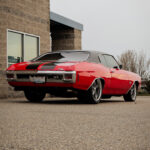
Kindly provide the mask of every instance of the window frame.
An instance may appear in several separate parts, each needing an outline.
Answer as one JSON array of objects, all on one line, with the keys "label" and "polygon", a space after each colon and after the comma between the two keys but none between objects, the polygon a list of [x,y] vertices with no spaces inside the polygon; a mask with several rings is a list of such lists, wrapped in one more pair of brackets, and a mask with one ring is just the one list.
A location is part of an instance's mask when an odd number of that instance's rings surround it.
[{"label": "window frame", "polygon": [[100,64],[102,64],[101,58],[98,54],[98,59]]},{"label": "window frame", "polygon": [[17,34],[21,34],[21,43],[22,41],[21,45],[22,43],[22,48],[21,52],[22,56],[22,61],[24,61],[24,55],[25,45],[24,47],[25,41],[25,36],[29,36],[37,38],[37,43],[38,41],[37,46],[38,50],[37,53],[37,57],[40,56],[40,36],[38,35],[31,34],[24,32],[19,31],[10,29],[8,29],[7,28],[6,33],[7,31],[6,36],[7,34],[6,39],[6,66],[8,69],[8,63],[9,65],[8,60],[8,32],[16,33]]},{"label": "window frame", "polygon": [[[113,55],[107,54],[102,54],[106,62],[108,68],[110,68],[108,63],[105,57],[105,55],[108,56],[110,56],[114,59],[118,66],[118,69],[120,69],[120,65],[119,64]],[[114,69],[115,65],[114,67],[110,67]]]},{"label": "window frame", "polygon": [[[100,64],[105,65],[103,66],[108,67],[108,65],[104,56],[102,55],[104,54],[100,54],[98,57],[100,61],[102,62]],[[105,64],[102,63],[104,62],[101,61],[102,59],[101,60],[102,56],[105,61]]]}]

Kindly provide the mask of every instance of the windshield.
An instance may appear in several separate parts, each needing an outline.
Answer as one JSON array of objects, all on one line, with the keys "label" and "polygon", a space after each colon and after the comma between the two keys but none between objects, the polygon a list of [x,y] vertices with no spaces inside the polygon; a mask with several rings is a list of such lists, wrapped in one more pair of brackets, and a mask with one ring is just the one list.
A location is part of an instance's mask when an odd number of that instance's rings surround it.
[{"label": "windshield", "polygon": [[68,51],[70,52],[60,52],[48,53],[40,56],[32,60],[33,61],[55,61],[60,62],[64,62],[68,61],[66,62],[73,61],[86,61],[88,59],[89,55],[89,53],[87,52],[72,52]]}]

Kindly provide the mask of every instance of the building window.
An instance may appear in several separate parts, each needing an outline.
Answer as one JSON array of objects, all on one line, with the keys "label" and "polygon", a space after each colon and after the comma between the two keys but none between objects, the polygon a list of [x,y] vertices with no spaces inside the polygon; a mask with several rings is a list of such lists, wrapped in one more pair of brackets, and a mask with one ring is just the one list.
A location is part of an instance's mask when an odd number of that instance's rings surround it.
[{"label": "building window", "polygon": [[38,45],[39,41],[37,37],[36,37],[25,35],[24,44],[24,61],[28,61],[38,56],[38,55],[39,49],[38,51],[39,47],[39,43]]},{"label": "building window", "polygon": [[7,46],[8,52],[7,51],[8,59],[8,65],[9,65],[23,61],[22,60],[22,35],[17,33],[9,32],[8,33],[8,48]]},{"label": "building window", "polygon": [[40,40],[38,36],[31,35],[24,33],[22,33],[14,31],[8,30],[7,47],[8,66],[12,65],[13,64],[25,61],[28,61],[38,56],[39,56],[39,46]]}]

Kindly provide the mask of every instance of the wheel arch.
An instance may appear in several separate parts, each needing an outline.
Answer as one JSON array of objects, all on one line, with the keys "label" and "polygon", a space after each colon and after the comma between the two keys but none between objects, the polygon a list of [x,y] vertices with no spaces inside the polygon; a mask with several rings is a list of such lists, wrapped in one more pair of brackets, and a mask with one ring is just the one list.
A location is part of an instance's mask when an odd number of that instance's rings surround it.
[{"label": "wheel arch", "polygon": [[127,94],[131,89],[134,84],[136,85],[136,89],[138,90],[139,85],[139,81],[135,80],[135,82],[134,80],[131,86],[126,93]]},{"label": "wheel arch", "polygon": [[100,79],[102,83],[102,88],[104,88],[105,84],[105,80],[102,78],[95,78],[92,82],[88,89],[86,90],[89,90],[91,86],[92,86],[95,81],[95,80]]},{"label": "wheel arch", "polygon": [[100,79],[102,83],[103,89],[104,89],[105,84],[105,80],[102,78],[100,78]]},{"label": "wheel arch", "polygon": [[139,80],[138,82],[137,80],[133,82],[137,85],[136,86],[137,90],[139,87]]}]

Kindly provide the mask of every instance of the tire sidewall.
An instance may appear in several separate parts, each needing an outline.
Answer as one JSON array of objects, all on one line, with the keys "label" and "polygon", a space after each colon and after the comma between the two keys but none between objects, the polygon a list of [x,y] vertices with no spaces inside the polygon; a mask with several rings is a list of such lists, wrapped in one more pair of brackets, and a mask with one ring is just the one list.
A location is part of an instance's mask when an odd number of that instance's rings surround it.
[{"label": "tire sidewall", "polygon": [[[102,94],[102,83],[100,79],[98,79],[96,79],[93,83],[90,89],[89,90],[89,96],[91,103],[97,104],[100,103]],[[100,92],[99,99],[97,101],[93,96],[92,92],[92,88],[93,84],[97,81],[98,80],[98,81],[100,85]]]}]

